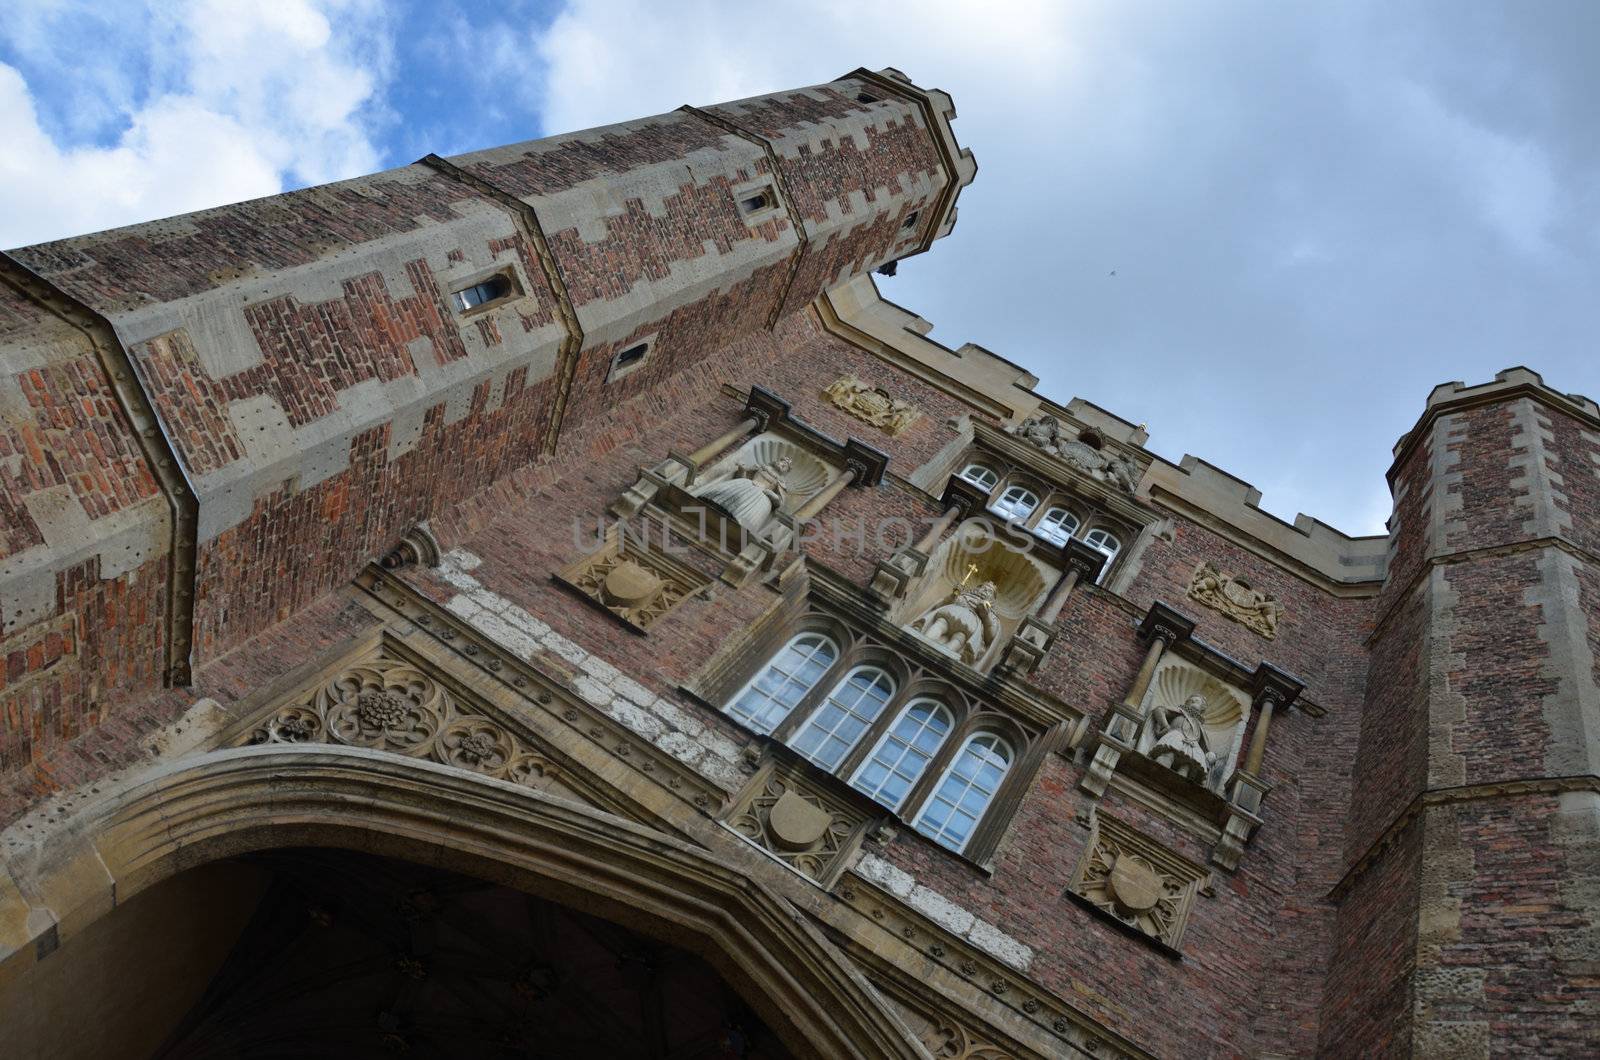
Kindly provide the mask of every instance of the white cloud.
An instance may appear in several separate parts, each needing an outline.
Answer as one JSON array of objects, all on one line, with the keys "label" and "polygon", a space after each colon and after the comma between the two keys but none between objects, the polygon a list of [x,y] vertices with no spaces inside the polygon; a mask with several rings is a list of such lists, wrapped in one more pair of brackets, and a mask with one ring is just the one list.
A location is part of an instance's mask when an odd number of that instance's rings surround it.
[{"label": "white cloud", "polygon": [[[128,13],[129,38],[109,50],[106,41],[94,42],[95,62],[113,62],[127,72],[99,74],[109,84],[143,80],[149,94],[119,96],[111,142],[57,142],[46,130],[36,95],[17,68],[0,63],[0,136],[7,147],[0,160],[0,245],[15,246],[280,192],[286,185],[323,182],[372,171],[381,160],[371,137],[373,99],[387,73],[390,52],[382,9],[370,2],[291,0],[192,0],[158,15]],[[52,62],[70,25],[82,32],[84,12],[54,6],[34,9],[10,40],[14,53],[44,63]],[[77,131],[69,116],[64,137]]]}]

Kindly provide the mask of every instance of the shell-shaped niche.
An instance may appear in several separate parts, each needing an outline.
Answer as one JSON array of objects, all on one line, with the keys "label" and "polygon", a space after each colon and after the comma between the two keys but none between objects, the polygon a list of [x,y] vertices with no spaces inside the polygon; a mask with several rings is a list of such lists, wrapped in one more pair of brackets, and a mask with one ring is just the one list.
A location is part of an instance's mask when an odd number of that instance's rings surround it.
[{"label": "shell-shaped niche", "polygon": [[[1182,660],[1169,658],[1159,668],[1145,697],[1146,714],[1151,706],[1179,707],[1194,696],[1199,696],[1205,701],[1199,717],[1209,745],[1217,753],[1218,761],[1211,774],[1212,783],[1219,783],[1231,774],[1237,759],[1248,703],[1243,695],[1204,671]],[[1149,725],[1140,739],[1140,750],[1148,750],[1155,739]]]},{"label": "shell-shaped niche", "polygon": [[1047,571],[1022,551],[1010,547],[990,535],[968,531],[944,542],[930,559],[928,567],[894,619],[936,647],[981,670],[994,662],[1005,639],[1016,629],[1021,618],[1039,605],[1049,586]]},{"label": "shell-shaped niche", "polygon": [[951,587],[967,582],[974,585],[988,580],[996,586],[994,609],[1002,618],[1019,619],[1038,606],[1049,587],[1045,572],[1025,552],[1012,548],[993,536],[970,531],[950,538],[941,546],[929,568],[938,570],[942,582]]},{"label": "shell-shaped niche", "polygon": [[825,486],[834,474],[829,465],[795,443],[773,434],[763,434],[752,438],[731,455],[718,462],[700,478],[700,483],[708,483],[731,474],[741,465],[758,467],[774,465],[780,458],[788,458],[791,468],[780,478],[788,497],[786,507],[792,512]]}]

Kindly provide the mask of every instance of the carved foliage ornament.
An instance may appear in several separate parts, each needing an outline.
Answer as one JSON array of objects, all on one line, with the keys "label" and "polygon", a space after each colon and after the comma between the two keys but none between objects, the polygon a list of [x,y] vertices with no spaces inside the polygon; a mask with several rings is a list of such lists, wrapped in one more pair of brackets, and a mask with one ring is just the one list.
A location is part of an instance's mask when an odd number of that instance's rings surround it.
[{"label": "carved foliage ornament", "polygon": [[801,874],[825,886],[837,876],[857,846],[870,820],[850,805],[806,784],[800,772],[770,767],[757,772],[735,802],[726,821],[730,828]]},{"label": "carved foliage ornament", "polygon": [[1242,578],[1220,571],[1208,562],[1201,562],[1195,569],[1188,590],[1188,596],[1221,612],[1227,617],[1246,626],[1267,639],[1275,639],[1283,608],[1271,595],[1253,588]]},{"label": "carved foliage ornament", "polygon": [[557,773],[549,757],[490,718],[470,711],[424,672],[404,661],[376,658],[356,663],[330,679],[307,701],[278,708],[239,743],[341,743],[439,762],[532,787],[541,787]]},{"label": "carved foliage ornament", "polygon": [[1098,813],[1088,845],[1072,879],[1070,891],[1120,922],[1177,950],[1197,891],[1207,871],[1169,851],[1160,844],[1114,819]]},{"label": "carved foliage ornament", "polygon": [[856,418],[879,428],[891,436],[898,436],[921,416],[921,412],[908,402],[895,399],[883,388],[873,387],[854,376],[845,375],[826,387],[822,394],[833,404]]}]

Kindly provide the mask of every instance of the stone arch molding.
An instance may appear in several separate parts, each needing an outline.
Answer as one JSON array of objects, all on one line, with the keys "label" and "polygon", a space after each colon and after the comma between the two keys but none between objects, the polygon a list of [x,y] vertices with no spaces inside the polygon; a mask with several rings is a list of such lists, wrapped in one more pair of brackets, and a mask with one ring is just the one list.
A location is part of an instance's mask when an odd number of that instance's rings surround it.
[{"label": "stone arch molding", "polygon": [[0,877],[0,978],[9,978],[137,894],[191,868],[249,852],[294,846],[342,847],[451,869],[557,901],[695,950],[710,961],[799,1056],[929,1057],[900,1018],[854,967],[787,901],[718,854],[583,805],[480,774],[364,748],[334,745],[269,745],[217,751],[178,760],[121,785],[48,824],[48,842],[21,838],[16,825],[2,838],[6,873]]}]

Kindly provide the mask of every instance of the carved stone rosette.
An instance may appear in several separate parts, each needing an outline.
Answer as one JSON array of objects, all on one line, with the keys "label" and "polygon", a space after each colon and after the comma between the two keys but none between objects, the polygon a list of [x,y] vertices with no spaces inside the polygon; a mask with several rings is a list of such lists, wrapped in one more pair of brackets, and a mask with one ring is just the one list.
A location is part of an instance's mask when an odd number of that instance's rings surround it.
[{"label": "carved stone rosette", "polygon": [[1206,869],[1191,862],[1117,820],[1097,813],[1085,851],[1076,869],[1068,891],[1114,919],[1174,949],[1179,947],[1195,894],[1209,874]]},{"label": "carved stone rosette", "polygon": [[668,557],[657,549],[625,547],[614,542],[595,554],[585,557],[562,572],[559,578],[625,622],[642,631],[707,584],[708,580],[693,569]]},{"label": "carved stone rosette", "polygon": [[830,886],[850,861],[875,817],[813,782],[800,765],[786,766],[770,761],[759,768],[732,805],[725,822],[730,829],[821,886]]},{"label": "carved stone rosette", "polygon": [[1271,595],[1253,588],[1244,579],[1221,571],[1208,562],[1203,561],[1195,568],[1188,590],[1189,597],[1219,611],[1232,620],[1246,626],[1267,639],[1275,639],[1284,608]]},{"label": "carved stone rosette", "polygon": [[893,398],[884,388],[874,387],[851,375],[845,375],[824,389],[823,394],[831,403],[854,417],[881,429],[890,436],[898,436],[921,416],[921,412],[908,402]]},{"label": "carved stone rosette", "polygon": [[324,683],[308,700],[279,707],[239,740],[237,744],[310,743],[340,743],[430,760],[535,788],[543,788],[558,773],[548,754],[490,718],[469,709],[431,677],[406,661],[379,657],[352,664]]}]

